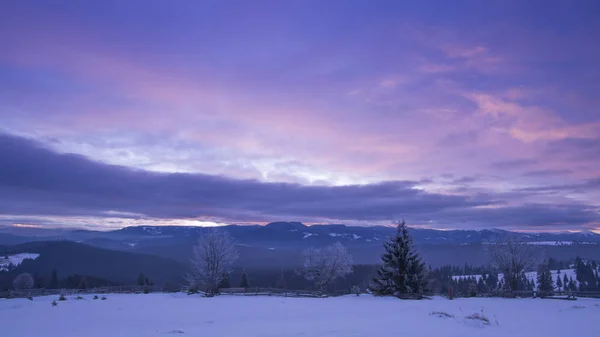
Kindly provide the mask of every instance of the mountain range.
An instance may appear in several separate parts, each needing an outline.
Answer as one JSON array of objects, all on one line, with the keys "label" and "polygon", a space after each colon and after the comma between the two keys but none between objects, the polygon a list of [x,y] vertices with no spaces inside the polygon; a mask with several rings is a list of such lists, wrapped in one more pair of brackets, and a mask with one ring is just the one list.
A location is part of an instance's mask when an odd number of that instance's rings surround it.
[{"label": "mountain range", "polygon": [[[235,237],[241,257],[238,263],[244,266],[254,267],[261,266],[284,266],[301,264],[301,251],[307,248],[324,246],[337,241],[345,245],[352,254],[356,263],[367,264],[377,263],[382,250],[382,242],[394,233],[395,227],[379,226],[364,227],[340,225],[305,225],[299,222],[274,222],[266,225],[231,225],[220,227]],[[600,258],[600,235],[592,232],[532,233],[517,233],[496,229],[472,230],[442,230],[411,228],[410,232],[427,263],[436,266],[444,264],[460,264],[467,263],[477,265],[489,263],[485,251],[486,243],[500,241],[510,235],[515,235],[528,242],[539,245],[550,256],[557,258],[571,258],[577,255],[586,255],[590,258]],[[198,236],[210,228],[207,227],[173,226],[135,226],[109,231],[101,231],[12,227],[0,228],[0,245],[12,245],[35,241],[45,241],[66,240],[106,249],[155,255],[173,259],[184,263],[188,263],[192,245],[196,242]]]}]

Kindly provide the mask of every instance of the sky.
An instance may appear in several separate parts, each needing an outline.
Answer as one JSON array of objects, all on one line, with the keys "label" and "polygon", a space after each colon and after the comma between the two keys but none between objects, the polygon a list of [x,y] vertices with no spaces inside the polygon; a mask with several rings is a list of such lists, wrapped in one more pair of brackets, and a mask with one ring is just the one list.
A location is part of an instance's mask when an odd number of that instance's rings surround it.
[{"label": "sky", "polygon": [[400,218],[415,226],[444,229],[498,228],[531,231],[600,230],[600,1],[307,1],[225,1],[107,0],[103,1],[9,0],[0,3],[0,224],[105,229],[133,225],[187,225],[263,223],[282,220],[357,225],[387,224]]}]

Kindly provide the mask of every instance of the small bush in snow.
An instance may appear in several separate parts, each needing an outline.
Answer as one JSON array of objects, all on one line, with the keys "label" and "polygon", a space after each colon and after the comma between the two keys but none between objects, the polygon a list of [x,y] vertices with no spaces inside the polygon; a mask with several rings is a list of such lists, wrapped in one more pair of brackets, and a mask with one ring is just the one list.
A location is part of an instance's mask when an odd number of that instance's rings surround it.
[{"label": "small bush in snow", "polygon": [[482,322],[486,325],[490,325],[491,324],[489,318],[483,314],[483,312],[479,313],[475,313],[471,315],[464,317],[467,319],[474,320],[478,320]]},{"label": "small bush in snow", "polygon": [[430,315],[434,315],[439,317],[442,318],[454,318],[454,315],[450,314],[446,312],[438,311],[434,311],[430,313]]},{"label": "small bush in snow", "polygon": [[65,301],[68,299],[62,294],[61,294],[58,300],[61,301]]},{"label": "small bush in snow", "polygon": [[102,296],[101,300],[107,300],[107,297],[103,296]]},{"label": "small bush in snow", "polygon": [[78,296],[77,295],[76,300],[82,300],[85,299],[81,296]]},{"label": "small bush in snow", "polygon": [[143,293],[146,294],[148,294],[150,292],[148,288],[146,287],[144,287]]},{"label": "small bush in snow", "polygon": [[94,295],[93,299],[96,300],[100,299],[99,298],[97,295]]},{"label": "small bush in snow", "polygon": [[27,297],[28,300],[33,301],[33,297],[31,296]]},{"label": "small bush in snow", "polygon": [[361,292],[360,288],[358,286],[354,285],[355,286],[352,286],[350,290],[351,292],[352,293],[357,295],[355,296],[359,296]]},{"label": "small bush in snow", "polygon": [[57,304],[58,304],[56,300],[52,301],[51,305],[52,303],[52,306],[57,306]]}]

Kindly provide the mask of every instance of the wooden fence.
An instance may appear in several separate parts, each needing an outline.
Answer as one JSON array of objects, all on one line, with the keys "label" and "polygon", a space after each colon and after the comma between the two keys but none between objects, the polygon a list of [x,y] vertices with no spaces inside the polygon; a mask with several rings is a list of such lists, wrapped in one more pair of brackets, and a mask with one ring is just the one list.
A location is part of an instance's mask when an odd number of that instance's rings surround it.
[{"label": "wooden fence", "polygon": [[[125,294],[158,293],[189,292],[189,287],[174,288],[168,290],[161,287],[151,286],[111,286],[85,289],[38,289],[16,290],[0,293],[0,298],[21,298],[57,295],[69,296],[91,294]],[[347,290],[325,293],[309,290],[292,290],[273,288],[225,288],[219,290],[219,294],[223,295],[244,296],[269,296],[322,298],[326,297],[347,295],[352,293]],[[533,291],[498,291],[488,293],[478,294],[474,297],[496,297],[513,298],[518,297],[525,298],[540,297],[540,294]],[[596,298],[600,298],[600,291],[583,291],[579,292],[555,292],[546,298],[574,299],[578,297]],[[408,294],[402,299],[414,299],[422,297]],[[459,295],[455,297],[466,297]]]}]

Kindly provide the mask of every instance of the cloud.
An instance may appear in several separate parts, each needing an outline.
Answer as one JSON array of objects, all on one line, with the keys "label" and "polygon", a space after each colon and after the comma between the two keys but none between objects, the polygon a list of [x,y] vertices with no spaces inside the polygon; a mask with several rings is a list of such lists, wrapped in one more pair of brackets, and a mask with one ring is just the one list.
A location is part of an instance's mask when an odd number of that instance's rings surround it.
[{"label": "cloud", "polygon": [[502,169],[506,169],[519,168],[528,167],[536,164],[537,162],[536,160],[532,159],[524,158],[520,158],[522,159],[516,159],[504,161],[493,162],[491,165],[493,168]]},{"label": "cloud", "polygon": [[499,224],[501,218],[505,225],[542,226],[545,219],[553,219],[573,228],[598,219],[598,215],[583,206],[573,206],[566,211],[557,211],[560,207],[555,205],[545,206],[541,205],[493,208],[506,203],[491,194],[457,195],[433,193],[417,188],[419,181],[389,181],[367,185],[323,186],[260,182],[256,180],[243,180],[203,174],[150,172],[96,162],[79,155],[56,153],[29,139],[3,134],[0,139],[0,198],[5,201],[0,205],[0,213],[24,216],[87,217],[112,219],[119,216],[125,218],[200,219],[211,219],[224,222],[253,221],[260,222],[278,219],[298,219],[302,221],[349,221],[378,222],[403,217],[410,221],[434,222],[448,226]]},{"label": "cloud", "polygon": [[572,171],[567,169],[542,169],[544,170],[539,170],[529,171],[523,174],[523,176],[530,177],[544,177],[562,175],[572,173]]}]

